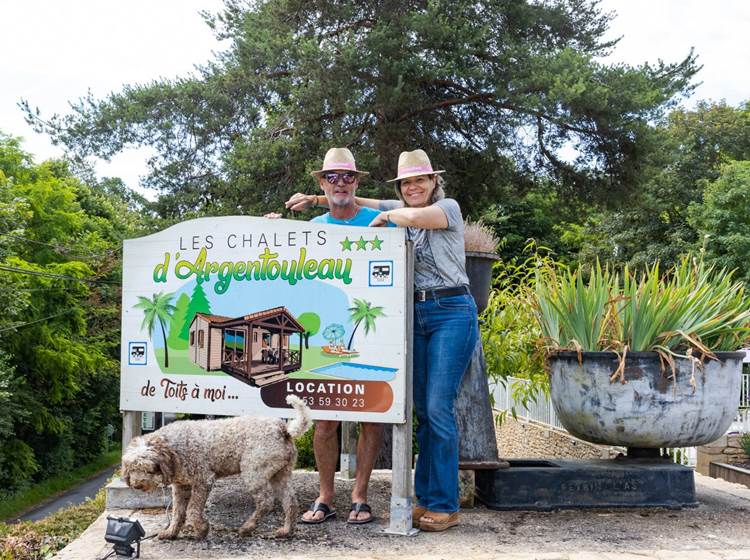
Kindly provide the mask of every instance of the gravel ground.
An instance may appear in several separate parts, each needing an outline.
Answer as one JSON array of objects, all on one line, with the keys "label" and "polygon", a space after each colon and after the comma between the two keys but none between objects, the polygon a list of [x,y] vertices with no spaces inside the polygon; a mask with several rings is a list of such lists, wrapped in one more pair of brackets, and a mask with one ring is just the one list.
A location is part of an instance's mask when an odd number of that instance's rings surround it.
[{"label": "gravel ground", "polygon": [[[659,509],[639,510],[527,512],[499,512],[480,507],[461,510],[461,526],[439,534],[422,533],[412,538],[386,535],[381,531],[387,526],[390,495],[389,472],[375,472],[370,486],[370,502],[378,520],[368,525],[350,526],[345,523],[349,505],[350,481],[337,480],[336,519],[320,525],[298,525],[296,535],[290,539],[273,539],[273,532],[282,520],[278,509],[262,521],[255,536],[239,539],[237,529],[252,511],[252,506],[235,478],[222,479],[214,488],[207,506],[207,514],[212,527],[206,541],[198,541],[183,536],[172,542],[150,540],[143,543],[142,554],[143,559],[211,558],[240,556],[269,558],[280,557],[396,557],[423,556],[433,558],[470,558],[500,553],[597,551],[658,550],[692,551],[726,549],[750,549],[750,490],[698,475],[697,494],[701,505],[697,508],[674,511]],[[317,473],[297,471],[294,477],[300,504],[307,504],[316,497]],[[162,510],[143,510],[135,513],[150,535],[167,522]]]}]

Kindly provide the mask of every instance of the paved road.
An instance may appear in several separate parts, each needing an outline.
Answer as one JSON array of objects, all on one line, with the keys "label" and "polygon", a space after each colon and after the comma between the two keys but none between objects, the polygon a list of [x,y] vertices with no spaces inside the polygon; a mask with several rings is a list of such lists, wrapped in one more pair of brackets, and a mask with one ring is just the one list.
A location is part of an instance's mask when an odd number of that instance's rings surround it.
[{"label": "paved road", "polygon": [[30,511],[16,519],[15,521],[23,521],[30,520],[34,521],[42,519],[63,508],[73,505],[77,505],[82,503],[88,498],[93,498],[99,490],[113,474],[115,467],[112,467],[93,478],[57,497],[41,506]]}]

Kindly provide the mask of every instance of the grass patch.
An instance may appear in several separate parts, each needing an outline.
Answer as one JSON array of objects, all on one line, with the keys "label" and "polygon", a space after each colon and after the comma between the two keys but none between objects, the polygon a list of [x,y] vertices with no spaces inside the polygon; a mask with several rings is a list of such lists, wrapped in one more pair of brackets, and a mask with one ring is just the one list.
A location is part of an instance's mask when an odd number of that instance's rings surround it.
[{"label": "grass patch", "polygon": [[190,359],[188,350],[179,350],[169,349],[169,368],[164,367],[164,348],[155,348],[154,350],[157,360],[157,365],[163,373],[186,375],[213,376],[223,376],[228,375],[220,371],[214,371],[208,372],[196,364]]},{"label": "grass patch", "polygon": [[[181,375],[216,376],[229,376],[220,370],[206,371],[190,360],[188,350],[176,350],[169,348],[169,368],[164,368],[164,348],[156,348],[154,351],[157,358],[157,365],[163,373]],[[292,374],[295,378],[320,378],[322,377],[308,372],[313,369],[334,363],[349,361],[353,358],[332,355],[324,353],[320,346],[311,346],[307,349],[303,349],[301,370]],[[332,376],[322,376],[326,380]]]},{"label": "grass patch", "polygon": [[[94,461],[65,474],[45,480],[0,502],[0,519],[8,519],[13,518],[52,497],[66,491],[91,478],[96,474],[111,466],[120,463],[121,451],[119,447],[102,455]],[[0,560],[4,560],[1,555]]]},{"label": "grass patch", "polygon": [[82,504],[63,509],[42,520],[34,522],[30,521],[10,525],[0,522],[0,560],[45,560],[49,558],[79,536],[104,511],[106,502],[106,489],[102,487],[94,499],[88,500]]}]

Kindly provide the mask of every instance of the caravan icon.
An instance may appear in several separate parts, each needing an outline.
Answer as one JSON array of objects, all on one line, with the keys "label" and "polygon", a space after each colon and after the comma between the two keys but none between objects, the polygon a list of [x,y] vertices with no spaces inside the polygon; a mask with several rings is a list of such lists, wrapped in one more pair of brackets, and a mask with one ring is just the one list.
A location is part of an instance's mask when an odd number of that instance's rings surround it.
[{"label": "caravan icon", "polygon": [[369,261],[369,286],[373,287],[388,286],[393,286],[393,261]]}]

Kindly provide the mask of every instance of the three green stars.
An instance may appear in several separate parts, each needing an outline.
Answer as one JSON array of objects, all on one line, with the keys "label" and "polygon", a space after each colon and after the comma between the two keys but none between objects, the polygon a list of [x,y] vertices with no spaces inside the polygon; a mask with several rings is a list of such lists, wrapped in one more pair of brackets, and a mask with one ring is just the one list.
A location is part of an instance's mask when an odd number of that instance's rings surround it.
[{"label": "three green stars", "polygon": [[349,240],[348,236],[342,241],[340,241],[342,247],[342,251],[352,251],[354,246],[356,246],[356,250],[367,250],[369,244],[371,250],[382,250],[382,245],[384,240],[379,239],[377,235],[371,240],[367,240],[362,236],[357,240]]}]

